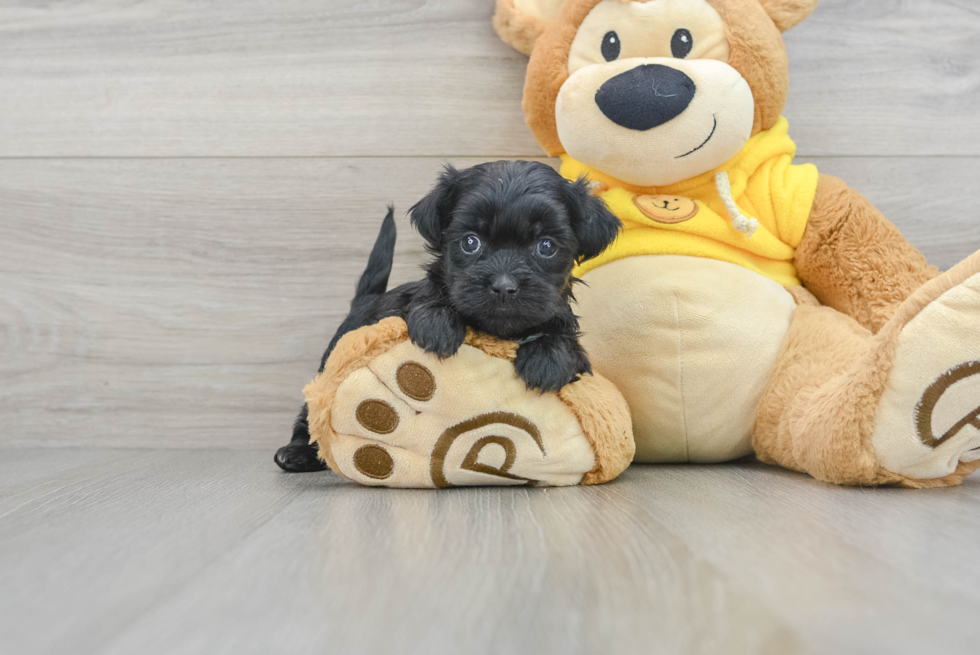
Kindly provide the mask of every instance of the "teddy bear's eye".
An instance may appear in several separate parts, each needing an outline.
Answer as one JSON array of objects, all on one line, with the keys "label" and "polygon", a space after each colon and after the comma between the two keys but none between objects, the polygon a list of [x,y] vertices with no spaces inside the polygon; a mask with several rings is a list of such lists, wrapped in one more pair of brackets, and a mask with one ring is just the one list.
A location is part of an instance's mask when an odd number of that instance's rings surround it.
[{"label": "teddy bear's eye", "polygon": [[621,43],[617,33],[614,31],[608,31],[602,39],[601,50],[602,54],[606,61],[611,61],[615,60],[619,57],[621,50]]},{"label": "teddy bear's eye", "polygon": [[672,37],[671,46],[672,53],[675,58],[682,59],[686,58],[690,53],[693,48],[693,38],[690,32],[686,29],[678,29]]}]

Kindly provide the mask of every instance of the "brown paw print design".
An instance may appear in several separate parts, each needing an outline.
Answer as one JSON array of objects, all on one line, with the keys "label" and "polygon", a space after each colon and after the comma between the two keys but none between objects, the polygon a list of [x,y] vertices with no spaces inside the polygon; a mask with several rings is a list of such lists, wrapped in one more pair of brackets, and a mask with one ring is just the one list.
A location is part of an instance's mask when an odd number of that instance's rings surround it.
[{"label": "brown paw print design", "polygon": [[400,487],[438,487],[489,485],[532,485],[559,486],[579,484],[585,474],[595,467],[595,455],[574,414],[556,395],[528,392],[508,360],[490,356],[476,348],[464,345],[457,355],[442,362],[406,341],[393,347],[347,377],[338,387],[330,413],[334,437],[328,446],[339,473],[364,484]]},{"label": "brown paw print design", "polygon": [[880,401],[871,441],[881,466],[891,472],[918,480],[935,480],[952,474],[962,465],[972,465],[980,460],[980,258],[972,258],[943,275],[951,282],[931,287],[934,298],[909,316],[899,330],[881,331],[895,344],[888,381]]},{"label": "brown paw print design", "polygon": [[960,411],[951,413],[954,418],[959,414],[964,414],[956,420],[947,428],[937,433],[936,428],[938,410],[945,398],[950,397],[955,393],[954,387],[959,383],[974,380],[980,380],[980,361],[971,361],[952,368],[930,385],[915,408],[915,421],[918,436],[922,443],[931,448],[936,448],[956,437],[966,430],[971,429],[980,434],[980,395],[975,395],[972,400],[965,398],[966,411],[963,411],[964,403],[959,403]]}]

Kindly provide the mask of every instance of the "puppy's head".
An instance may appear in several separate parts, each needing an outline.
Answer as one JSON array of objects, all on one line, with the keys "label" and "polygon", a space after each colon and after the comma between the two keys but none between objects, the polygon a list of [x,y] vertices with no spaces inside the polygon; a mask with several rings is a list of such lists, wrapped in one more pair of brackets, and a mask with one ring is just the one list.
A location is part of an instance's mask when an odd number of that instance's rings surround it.
[{"label": "puppy's head", "polygon": [[430,276],[445,288],[452,305],[475,328],[500,337],[511,337],[543,324],[566,307],[571,295],[571,271],[576,262],[597,257],[615,238],[622,225],[600,199],[591,194],[586,181],[569,182],[543,163],[519,162],[491,162],[460,171],[448,165],[433,190],[411,209],[411,220],[436,258],[428,267]]}]

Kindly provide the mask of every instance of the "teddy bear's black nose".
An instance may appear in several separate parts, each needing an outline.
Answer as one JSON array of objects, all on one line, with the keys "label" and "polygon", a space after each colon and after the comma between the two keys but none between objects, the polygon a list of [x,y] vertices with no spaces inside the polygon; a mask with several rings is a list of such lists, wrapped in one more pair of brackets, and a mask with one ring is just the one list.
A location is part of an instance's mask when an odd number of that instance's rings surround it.
[{"label": "teddy bear's black nose", "polygon": [[595,101],[604,115],[617,124],[629,129],[644,131],[662,125],[683,113],[694,98],[697,89],[692,79],[681,71],[660,64],[648,64],[639,66],[607,80],[596,93]]}]

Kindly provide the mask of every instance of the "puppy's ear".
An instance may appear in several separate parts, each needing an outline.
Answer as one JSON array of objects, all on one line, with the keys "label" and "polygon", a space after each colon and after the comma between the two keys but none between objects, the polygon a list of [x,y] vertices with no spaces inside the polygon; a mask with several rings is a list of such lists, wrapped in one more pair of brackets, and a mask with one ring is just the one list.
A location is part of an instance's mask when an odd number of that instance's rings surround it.
[{"label": "puppy's ear", "polygon": [[459,185],[463,174],[452,166],[447,164],[432,191],[410,209],[410,222],[424,239],[429,250],[435,252],[439,251],[442,246],[442,233],[449,226],[459,193]]},{"label": "puppy's ear", "polygon": [[608,208],[604,201],[592,193],[591,186],[585,178],[580,178],[574,182],[566,182],[562,187],[565,203],[568,209],[573,230],[579,243],[579,261],[585,261],[596,257],[615,240],[623,224]]}]

